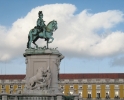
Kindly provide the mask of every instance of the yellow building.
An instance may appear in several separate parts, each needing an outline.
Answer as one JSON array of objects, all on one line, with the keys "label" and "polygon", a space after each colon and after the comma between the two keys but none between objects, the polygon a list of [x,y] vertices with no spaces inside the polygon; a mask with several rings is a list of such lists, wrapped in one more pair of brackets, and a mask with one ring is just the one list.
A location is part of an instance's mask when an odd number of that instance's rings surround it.
[{"label": "yellow building", "polygon": [[[102,74],[60,74],[59,77],[59,85],[61,89],[65,95],[78,94],[80,94],[81,97],[85,99],[88,98],[105,98],[107,99],[112,98],[110,99],[116,98],[120,99],[124,98],[124,75],[123,73],[117,74],[119,73],[109,73],[105,74],[106,73]],[[23,91],[25,83],[25,75],[0,75],[0,93],[7,92],[5,93],[11,94],[16,93],[21,94]]]},{"label": "yellow building", "polygon": [[122,73],[108,73],[94,74],[96,73],[92,74],[90,73],[88,74],[60,74],[60,80],[59,84],[62,89],[63,89],[63,93],[66,95],[73,94],[73,93],[80,94],[81,97],[86,99],[87,98],[103,98],[110,99],[108,98],[115,99],[113,98],[120,99],[118,98],[123,99],[124,97],[124,74]]},{"label": "yellow building", "polygon": [[0,93],[14,94],[15,93],[21,94],[23,91],[25,84],[25,79],[24,81],[25,75],[0,75]]}]

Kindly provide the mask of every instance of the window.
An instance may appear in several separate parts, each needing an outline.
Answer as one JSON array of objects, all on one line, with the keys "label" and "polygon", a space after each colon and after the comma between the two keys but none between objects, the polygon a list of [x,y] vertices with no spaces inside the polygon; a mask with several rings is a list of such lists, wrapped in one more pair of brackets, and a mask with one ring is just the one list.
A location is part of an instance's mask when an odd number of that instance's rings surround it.
[{"label": "window", "polygon": [[88,98],[91,98],[91,91],[88,91]]},{"label": "window", "polygon": [[106,88],[109,88],[109,85],[106,85]]},{"label": "window", "polygon": [[5,85],[2,85],[2,89],[6,88],[5,87]]},{"label": "window", "polygon": [[74,83],[79,83],[77,82],[79,81],[74,79]]},{"label": "window", "polygon": [[79,89],[82,89],[82,85],[79,85]]},{"label": "window", "polygon": [[91,88],[91,85],[88,85],[88,88]]},{"label": "window", "polygon": [[115,88],[118,88],[118,85],[115,85]]},{"label": "window", "polygon": [[63,89],[65,87],[62,85],[60,85],[60,88]]},{"label": "window", "polygon": [[110,99],[109,95],[109,91],[106,91],[106,99]]},{"label": "window", "polygon": [[13,88],[13,85],[10,85],[10,88]]},{"label": "window", "polygon": [[10,91],[10,94],[12,94],[12,91]]},{"label": "window", "polygon": [[21,89],[21,85],[18,85],[18,89]]},{"label": "window", "polygon": [[115,99],[119,99],[119,92],[117,91],[115,91]]},{"label": "window", "polygon": [[4,93],[4,91],[1,91],[1,93]]},{"label": "window", "polygon": [[100,91],[97,91],[97,99],[100,99]]},{"label": "window", "polygon": [[100,88],[100,85],[95,86],[98,88]]},{"label": "window", "polygon": [[73,89],[75,87],[72,85],[70,85],[70,89]]}]

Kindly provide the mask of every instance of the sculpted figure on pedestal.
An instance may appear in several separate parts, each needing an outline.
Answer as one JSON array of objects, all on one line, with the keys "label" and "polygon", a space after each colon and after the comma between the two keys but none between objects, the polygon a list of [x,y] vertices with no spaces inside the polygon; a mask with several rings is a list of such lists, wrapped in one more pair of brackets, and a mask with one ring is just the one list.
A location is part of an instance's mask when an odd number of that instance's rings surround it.
[{"label": "sculpted figure on pedestal", "polygon": [[41,68],[40,67],[37,71],[36,75],[35,75],[29,79],[28,86],[30,87],[27,87],[31,90],[38,89],[49,89],[50,88],[51,80],[51,73],[50,69],[48,69],[45,71]]},{"label": "sculpted figure on pedestal", "polygon": [[37,21],[37,26],[36,26],[32,29],[29,31],[28,40],[27,44],[27,48],[32,48],[31,45],[32,41],[33,43],[36,47],[37,49],[38,47],[39,46],[35,43],[39,38],[44,39],[45,39],[46,42],[47,40],[47,49],[48,47],[48,43],[52,43],[54,39],[52,36],[54,31],[58,28],[57,25],[57,21],[54,20],[49,22],[47,25],[47,27],[44,22],[45,22],[43,19],[43,15],[42,11],[39,11],[38,16],[39,14],[39,17]]},{"label": "sculpted figure on pedestal", "polygon": [[44,71],[40,68],[39,70],[38,68],[36,75],[34,75],[34,76],[30,78],[28,83],[29,85],[27,86],[31,86],[28,88],[32,89],[36,88],[36,84],[39,83],[40,83],[40,84],[44,82],[44,78],[43,75]]}]

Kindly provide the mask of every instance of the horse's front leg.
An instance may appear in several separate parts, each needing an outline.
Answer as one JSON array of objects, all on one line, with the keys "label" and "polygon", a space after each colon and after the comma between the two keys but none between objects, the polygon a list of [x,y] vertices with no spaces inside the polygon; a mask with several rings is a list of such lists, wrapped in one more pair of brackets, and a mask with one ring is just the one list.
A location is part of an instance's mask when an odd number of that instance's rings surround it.
[{"label": "horse's front leg", "polygon": [[31,46],[32,40],[32,36],[29,35],[29,39],[30,38],[28,42],[28,48],[33,48]]},{"label": "horse's front leg", "polygon": [[33,43],[36,47],[37,49],[38,47],[38,46],[35,42],[37,41],[39,37],[37,36],[35,37],[34,38]]}]

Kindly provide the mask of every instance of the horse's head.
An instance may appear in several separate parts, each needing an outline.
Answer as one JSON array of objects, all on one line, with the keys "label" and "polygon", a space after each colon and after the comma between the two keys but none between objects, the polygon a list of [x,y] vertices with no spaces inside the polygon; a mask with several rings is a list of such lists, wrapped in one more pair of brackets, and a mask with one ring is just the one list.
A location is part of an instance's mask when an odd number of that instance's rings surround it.
[{"label": "horse's head", "polygon": [[47,26],[47,30],[49,30],[53,32],[54,31],[58,28],[57,25],[57,21],[53,20],[54,21],[49,22]]}]

